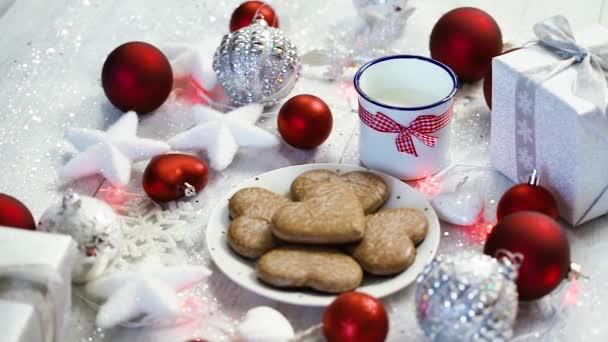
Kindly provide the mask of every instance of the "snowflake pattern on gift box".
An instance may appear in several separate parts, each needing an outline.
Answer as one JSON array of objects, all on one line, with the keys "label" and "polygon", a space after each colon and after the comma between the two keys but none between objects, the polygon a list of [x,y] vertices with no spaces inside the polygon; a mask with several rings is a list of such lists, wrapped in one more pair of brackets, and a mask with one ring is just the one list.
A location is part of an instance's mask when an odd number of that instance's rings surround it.
[{"label": "snowflake pattern on gift box", "polygon": [[531,95],[526,91],[522,91],[517,93],[518,110],[524,115],[529,117],[533,115],[534,111],[534,100],[533,100]]},{"label": "snowflake pattern on gift box", "polygon": [[524,168],[528,170],[532,170],[534,167],[534,159],[530,151],[527,147],[519,147],[517,151],[517,157],[519,161]]},{"label": "snowflake pattern on gift box", "polygon": [[534,133],[530,126],[529,122],[525,120],[518,120],[517,123],[517,135],[519,135],[524,143],[529,144],[533,143],[534,141],[533,133]]},{"label": "snowflake pattern on gift box", "polygon": [[537,167],[536,152],[535,129],[535,106],[536,102],[535,95],[537,85],[533,80],[526,78],[522,78],[518,80],[516,87],[515,110],[515,135],[517,168],[517,176],[520,181],[525,181],[534,168]]}]

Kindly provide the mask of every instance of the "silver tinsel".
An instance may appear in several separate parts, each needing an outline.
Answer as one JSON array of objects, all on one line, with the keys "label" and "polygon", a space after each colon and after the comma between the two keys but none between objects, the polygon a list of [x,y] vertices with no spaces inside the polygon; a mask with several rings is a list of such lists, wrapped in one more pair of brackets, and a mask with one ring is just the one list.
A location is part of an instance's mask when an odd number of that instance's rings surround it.
[{"label": "silver tinsel", "polygon": [[512,328],[517,314],[518,298],[515,282],[520,261],[517,257],[505,255],[498,260],[485,255],[471,252],[458,253],[460,254],[438,256],[424,270],[417,280],[418,284],[415,300],[418,323],[425,333],[435,341],[508,341],[512,336]]},{"label": "silver tinsel", "polygon": [[399,21],[404,14],[412,9],[408,7],[408,0],[352,0],[353,5],[361,17],[366,20],[369,24],[373,25],[388,21]]},{"label": "silver tinsel", "polygon": [[83,283],[91,280],[101,275],[118,255],[123,243],[123,237],[119,219],[111,207],[103,201],[87,196],[81,196],[70,191],[63,198],[61,203],[50,207],[43,213],[38,226],[38,230],[69,235],[76,241],[79,254],[72,270],[72,280],[77,283]]},{"label": "silver tinsel", "polygon": [[299,77],[300,69],[300,62],[296,47],[286,38],[281,30],[269,26],[265,20],[257,19],[254,23],[235,32],[225,35],[215,54],[213,66],[219,81],[233,104],[239,106],[251,103],[260,103],[267,107],[275,104],[290,93]]},{"label": "silver tinsel", "polygon": [[402,53],[392,45],[402,36],[406,23],[416,9],[409,5],[409,0],[353,0],[354,7],[359,17],[353,19],[349,18],[339,21],[329,31],[322,48],[309,51],[302,56],[303,63],[313,66],[327,66],[325,77],[330,80],[341,80],[347,73],[347,69],[355,69],[373,59],[388,55]]}]

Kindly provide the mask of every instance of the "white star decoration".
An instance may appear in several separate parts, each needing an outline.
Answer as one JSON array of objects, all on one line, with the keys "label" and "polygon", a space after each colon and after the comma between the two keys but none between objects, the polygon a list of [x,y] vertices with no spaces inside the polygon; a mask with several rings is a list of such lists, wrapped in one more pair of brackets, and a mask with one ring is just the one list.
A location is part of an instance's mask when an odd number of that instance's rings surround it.
[{"label": "white star decoration", "polygon": [[85,290],[88,295],[94,298],[107,300],[100,307],[97,314],[96,323],[101,328],[108,328],[116,326],[149,322],[159,322],[177,319],[180,313],[180,301],[176,293],[207,277],[212,273],[204,266],[187,265],[183,266],[164,266],[155,258],[148,258],[136,267],[136,271],[120,273],[99,278],[87,284]]},{"label": "white star decoration", "polygon": [[180,79],[189,75],[201,86],[205,89],[211,89],[215,87],[217,80],[215,72],[212,70],[211,63],[204,64],[205,59],[201,56],[209,55],[196,46],[184,44],[168,44],[162,47],[162,50],[170,61],[173,73],[174,79]]},{"label": "white star decoration", "polygon": [[131,111],[125,114],[106,131],[87,129],[67,129],[65,139],[72,144],[79,152],[60,170],[60,177],[67,182],[95,174],[101,174],[114,186],[118,187],[125,186],[129,181],[131,173],[131,166],[133,162],[144,160],[169,151],[170,147],[167,143],[155,140],[136,137],[138,122],[137,113]]},{"label": "white star decoration", "polygon": [[184,150],[207,151],[211,167],[219,171],[225,169],[233,160],[240,147],[249,147],[262,148],[276,146],[280,143],[276,136],[255,125],[261,114],[263,107],[257,103],[238,108],[228,113],[223,114],[208,107],[198,106],[193,107],[193,115],[196,125],[192,128],[171,138],[169,143],[173,149]]}]

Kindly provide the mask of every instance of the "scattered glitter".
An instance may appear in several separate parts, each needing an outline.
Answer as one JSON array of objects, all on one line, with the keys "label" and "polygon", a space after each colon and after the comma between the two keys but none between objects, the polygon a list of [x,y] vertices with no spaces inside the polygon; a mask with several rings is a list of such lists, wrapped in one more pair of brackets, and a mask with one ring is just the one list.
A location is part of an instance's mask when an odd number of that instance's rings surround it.
[{"label": "scattered glitter", "polygon": [[417,189],[421,192],[427,196],[427,198],[430,198],[435,196],[439,190],[441,184],[439,179],[435,176],[431,176],[417,182]]}]

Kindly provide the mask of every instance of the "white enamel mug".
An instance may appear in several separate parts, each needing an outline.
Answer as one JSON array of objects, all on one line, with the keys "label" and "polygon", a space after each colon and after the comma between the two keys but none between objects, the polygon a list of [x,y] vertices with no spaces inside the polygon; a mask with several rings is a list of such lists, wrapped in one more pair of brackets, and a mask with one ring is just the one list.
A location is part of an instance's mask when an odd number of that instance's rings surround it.
[{"label": "white enamel mug", "polygon": [[449,136],[454,96],[459,87],[459,82],[455,73],[447,66],[435,60],[426,57],[411,55],[395,55],[376,59],[362,66],[355,75],[354,84],[359,96],[360,137],[359,146],[360,160],[366,167],[387,173],[403,180],[410,180],[424,178],[434,174],[448,163]]}]

